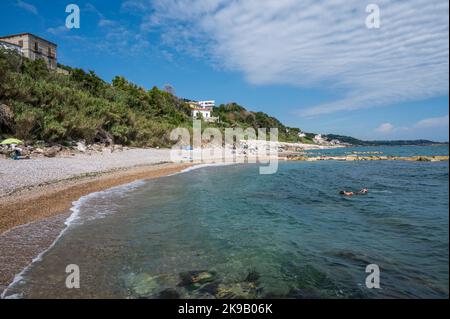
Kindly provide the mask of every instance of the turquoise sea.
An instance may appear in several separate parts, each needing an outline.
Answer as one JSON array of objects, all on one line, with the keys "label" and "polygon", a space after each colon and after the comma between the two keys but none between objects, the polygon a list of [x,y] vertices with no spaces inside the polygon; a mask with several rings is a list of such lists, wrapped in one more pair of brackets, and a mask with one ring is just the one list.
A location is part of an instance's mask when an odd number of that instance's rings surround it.
[{"label": "turquoise sea", "polygon": [[[30,298],[177,298],[449,298],[449,162],[364,161],[358,162],[320,161],[316,162],[280,162],[278,172],[272,175],[259,175],[259,165],[249,164],[205,167],[154,180],[142,181],[87,196],[75,203],[69,225],[52,247],[28,268],[7,291],[6,296]],[[400,147],[345,149],[320,152],[325,155],[357,151],[379,151],[386,155],[448,155],[448,146],[415,147]],[[66,267],[71,263],[80,268],[80,289],[66,289]],[[371,263],[380,267],[380,289],[366,288],[366,267]],[[363,187],[369,188],[369,194],[345,198],[338,194],[341,189],[357,190]]]}]

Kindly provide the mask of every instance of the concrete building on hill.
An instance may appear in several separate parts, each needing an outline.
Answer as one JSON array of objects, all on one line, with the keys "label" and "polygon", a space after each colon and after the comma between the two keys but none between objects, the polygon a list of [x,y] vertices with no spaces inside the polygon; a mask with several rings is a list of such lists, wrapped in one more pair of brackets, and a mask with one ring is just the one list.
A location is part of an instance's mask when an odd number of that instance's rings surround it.
[{"label": "concrete building on hill", "polygon": [[0,37],[0,47],[7,49],[15,50],[21,53],[21,55],[32,60],[43,59],[46,63],[49,68],[55,70],[57,69],[57,45],[54,43],[35,35],[28,33],[19,33],[21,34],[16,34],[5,36]]}]

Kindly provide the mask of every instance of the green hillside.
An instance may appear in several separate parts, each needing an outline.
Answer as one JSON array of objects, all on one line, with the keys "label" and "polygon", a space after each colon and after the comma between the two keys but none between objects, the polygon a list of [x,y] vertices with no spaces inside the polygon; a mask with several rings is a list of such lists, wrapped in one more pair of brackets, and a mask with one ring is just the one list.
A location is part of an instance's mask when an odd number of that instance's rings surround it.
[{"label": "green hillside", "polygon": [[298,135],[301,129],[288,127],[284,125],[277,119],[262,112],[254,112],[246,110],[243,106],[241,106],[236,103],[231,103],[227,104],[223,104],[217,107],[213,107],[212,116],[219,116],[221,122],[220,126],[225,128],[228,127],[239,127],[246,128],[250,127],[255,129],[260,128],[278,128],[279,136],[279,141],[290,142],[294,142],[313,143],[311,138],[299,138]]},{"label": "green hillside", "polygon": [[[155,87],[147,90],[132,83],[121,77],[115,77],[111,84],[101,79],[92,71],[86,72],[80,69],[63,68],[70,72],[68,76],[48,70],[43,61],[33,61],[23,58],[11,51],[0,50],[0,138],[13,135],[31,143],[38,140],[63,144],[71,141],[83,139],[89,143],[110,141],[119,144],[138,146],[168,146],[172,143],[169,138],[170,130],[176,127],[184,127],[191,128],[192,124],[189,105],[184,100]],[[213,113],[220,116],[222,122],[218,124],[204,123],[203,127],[212,126],[222,129],[229,127],[278,127],[281,141],[298,141],[311,142],[311,140],[298,138],[299,129],[285,127],[279,120],[261,112],[251,112],[236,103],[216,107]]]},{"label": "green hillside", "polygon": [[332,134],[328,134],[324,136],[331,140],[336,139],[344,143],[361,146],[391,146],[414,145],[421,145],[444,144],[448,143],[443,143],[420,139],[418,140],[372,140],[370,141],[357,139],[349,136],[345,136]]}]

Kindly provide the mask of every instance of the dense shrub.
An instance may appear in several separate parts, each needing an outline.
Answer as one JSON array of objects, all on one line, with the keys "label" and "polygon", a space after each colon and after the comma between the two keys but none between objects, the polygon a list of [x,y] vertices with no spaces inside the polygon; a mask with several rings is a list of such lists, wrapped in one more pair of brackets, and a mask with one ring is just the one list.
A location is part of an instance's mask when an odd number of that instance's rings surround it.
[{"label": "dense shrub", "polygon": [[22,58],[13,52],[0,50],[0,103],[8,107],[13,115],[12,124],[0,126],[4,133],[10,134],[29,141],[42,140],[61,143],[68,140],[84,139],[91,143],[97,140],[99,135],[110,136],[115,143],[144,146],[167,145],[166,131],[175,126],[186,126],[190,124],[189,108],[186,103],[174,96],[155,87],[148,91],[129,82],[122,77],[116,77],[112,85],[102,80],[92,71],[86,72],[81,69],[64,68],[71,73],[65,75],[49,71],[42,60],[33,61]]},{"label": "dense shrub", "polygon": [[[111,84],[104,81],[92,71],[86,72],[82,70],[60,65],[69,75],[62,74],[48,70],[43,60],[32,61],[22,57],[13,52],[0,49],[0,105],[3,105],[0,121],[0,135],[13,135],[28,141],[44,140],[50,142],[64,143],[71,140],[85,139],[89,143],[98,141],[111,140],[115,143],[140,146],[169,146],[171,142],[168,137],[171,129],[177,127],[188,127],[192,125],[189,107],[185,100],[178,98],[171,93],[154,87],[150,91],[134,84],[119,76],[114,78]],[[297,141],[298,130],[290,130],[276,119],[261,112],[254,113],[235,103],[231,103],[214,108],[213,114],[221,118],[221,124],[203,124],[204,128],[211,126],[223,129],[227,127],[278,127],[281,140]],[[6,110],[13,115],[6,116]]]}]

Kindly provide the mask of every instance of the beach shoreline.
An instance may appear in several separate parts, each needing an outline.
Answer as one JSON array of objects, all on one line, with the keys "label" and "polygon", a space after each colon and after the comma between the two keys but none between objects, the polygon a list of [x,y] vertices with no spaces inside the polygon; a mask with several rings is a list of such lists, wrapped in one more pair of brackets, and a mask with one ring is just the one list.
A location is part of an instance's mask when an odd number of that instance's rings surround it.
[{"label": "beach shoreline", "polygon": [[193,165],[192,163],[176,163],[165,162],[127,167],[100,172],[93,172],[89,174],[83,174],[15,190],[10,194],[0,198],[0,270],[0,294],[13,281],[14,277],[32,262],[34,258],[47,249],[57,238],[66,227],[65,222],[71,214],[70,210],[74,202],[80,198],[89,194],[109,189],[113,187],[128,184],[138,180],[147,180],[175,174]]},{"label": "beach shoreline", "polygon": [[[175,174],[199,164],[188,159],[183,163],[170,162],[170,149],[133,149],[124,152],[112,154],[79,155],[72,157],[45,158],[25,161],[0,160],[0,270],[0,295],[13,281],[15,277],[51,246],[66,227],[65,223],[72,213],[73,203],[84,196],[140,180],[147,180]],[[370,160],[448,161],[448,156],[409,157],[361,156],[317,156],[313,157],[297,156],[284,157],[278,153],[278,159],[282,161],[306,161],[339,160],[353,161]]]}]

